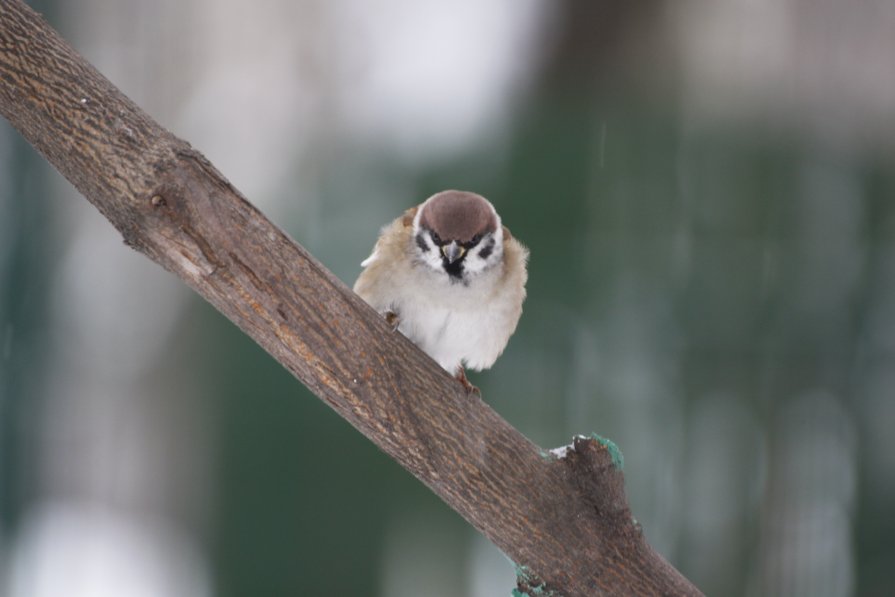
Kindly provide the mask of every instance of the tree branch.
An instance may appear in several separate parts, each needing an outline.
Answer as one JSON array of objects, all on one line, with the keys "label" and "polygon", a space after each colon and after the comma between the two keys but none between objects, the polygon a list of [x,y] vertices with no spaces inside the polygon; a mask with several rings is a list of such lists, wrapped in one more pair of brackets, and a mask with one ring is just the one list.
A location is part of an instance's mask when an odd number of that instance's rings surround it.
[{"label": "tree branch", "polygon": [[461,386],[404,337],[391,331],[387,323],[324,267],[255,209],[202,155],[158,125],[75,52],[46,22],[19,0],[0,0],[0,111],[122,234],[126,243],[179,276],[245,332],[350,423],[424,483],[521,566],[519,588],[571,596],[614,595],[700,595],[699,591],[649,547],[629,510],[615,454],[596,438],[576,438],[564,457],[554,457],[535,446],[478,398],[467,396]]}]

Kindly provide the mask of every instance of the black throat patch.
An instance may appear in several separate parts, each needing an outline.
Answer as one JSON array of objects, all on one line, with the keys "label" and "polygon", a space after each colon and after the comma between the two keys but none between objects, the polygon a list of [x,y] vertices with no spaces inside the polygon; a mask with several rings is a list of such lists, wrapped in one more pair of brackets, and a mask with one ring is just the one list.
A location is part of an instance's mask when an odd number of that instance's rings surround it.
[{"label": "black throat patch", "polygon": [[449,263],[446,258],[442,260],[443,267],[444,269],[450,277],[452,282],[463,280],[463,263],[466,257],[455,260],[453,263]]}]

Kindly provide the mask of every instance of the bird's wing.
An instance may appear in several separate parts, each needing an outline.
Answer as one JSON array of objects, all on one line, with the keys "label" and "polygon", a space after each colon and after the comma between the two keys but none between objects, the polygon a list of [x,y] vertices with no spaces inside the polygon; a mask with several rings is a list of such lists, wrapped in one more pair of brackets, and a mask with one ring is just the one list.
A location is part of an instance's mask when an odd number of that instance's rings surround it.
[{"label": "bird's wing", "polygon": [[371,254],[365,260],[361,262],[361,266],[365,268],[375,262],[385,248],[384,245],[390,241],[393,235],[387,233],[393,231],[399,221],[405,233],[412,227],[415,216],[419,206],[415,206],[405,211],[400,218],[390,223],[383,228]]}]

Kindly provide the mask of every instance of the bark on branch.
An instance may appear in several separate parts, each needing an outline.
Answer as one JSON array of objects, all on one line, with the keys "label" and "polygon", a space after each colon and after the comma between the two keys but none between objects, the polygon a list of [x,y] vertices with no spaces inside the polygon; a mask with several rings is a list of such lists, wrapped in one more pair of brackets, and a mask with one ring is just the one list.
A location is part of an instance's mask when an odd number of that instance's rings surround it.
[{"label": "bark on branch", "polygon": [[648,546],[628,507],[621,473],[606,442],[580,437],[561,459],[540,450],[478,398],[467,396],[460,385],[382,319],[306,251],[265,218],[197,151],[159,126],[73,50],[46,22],[19,0],[0,0],[0,111],[122,234],[126,243],[177,275],[242,329],[336,411],[426,485],[520,565],[520,589],[572,596],[613,595],[700,595],[699,591]]}]

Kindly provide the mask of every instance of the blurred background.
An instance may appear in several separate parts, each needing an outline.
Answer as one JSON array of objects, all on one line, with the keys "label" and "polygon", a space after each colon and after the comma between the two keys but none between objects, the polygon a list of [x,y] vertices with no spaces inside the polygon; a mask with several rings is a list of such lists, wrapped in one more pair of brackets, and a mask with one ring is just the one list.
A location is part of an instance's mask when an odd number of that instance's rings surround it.
[{"label": "blurred background", "polygon": [[[161,123],[199,149],[257,206],[351,285],[383,224],[437,190],[460,187],[487,195],[531,253],[529,299],[518,331],[494,369],[471,377],[497,411],[544,448],[567,444],[574,434],[596,432],[613,439],[624,452],[629,500],[651,543],[709,595],[801,597],[895,595],[895,68],[895,4],[886,0],[575,1],[269,0],[35,0],[30,2],[91,62]],[[125,246],[113,228],[4,122],[0,122],[0,594],[12,597],[229,597],[253,595],[428,597],[510,595],[513,564],[432,494],[363,438],[174,277]]]}]

